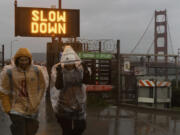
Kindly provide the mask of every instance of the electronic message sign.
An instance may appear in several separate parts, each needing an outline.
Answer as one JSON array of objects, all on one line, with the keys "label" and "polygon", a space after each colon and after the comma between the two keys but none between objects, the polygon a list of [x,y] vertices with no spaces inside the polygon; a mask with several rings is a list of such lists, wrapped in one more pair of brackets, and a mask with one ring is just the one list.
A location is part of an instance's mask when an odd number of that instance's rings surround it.
[{"label": "electronic message sign", "polygon": [[80,12],[77,8],[77,10],[67,9],[60,9],[42,8],[22,7],[15,7],[15,36],[35,37],[79,37],[80,35]]}]

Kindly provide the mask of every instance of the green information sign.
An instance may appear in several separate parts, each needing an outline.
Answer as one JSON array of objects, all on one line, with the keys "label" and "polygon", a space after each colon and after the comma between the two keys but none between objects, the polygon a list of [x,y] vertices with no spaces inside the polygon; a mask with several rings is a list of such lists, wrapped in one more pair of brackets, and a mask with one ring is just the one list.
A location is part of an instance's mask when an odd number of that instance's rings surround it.
[{"label": "green information sign", "polygon": [[78,55],[81,57],[79,58],[86,59],[112,59],[112,54],[108,53],[104,53],[92,52],[80,52]]}]

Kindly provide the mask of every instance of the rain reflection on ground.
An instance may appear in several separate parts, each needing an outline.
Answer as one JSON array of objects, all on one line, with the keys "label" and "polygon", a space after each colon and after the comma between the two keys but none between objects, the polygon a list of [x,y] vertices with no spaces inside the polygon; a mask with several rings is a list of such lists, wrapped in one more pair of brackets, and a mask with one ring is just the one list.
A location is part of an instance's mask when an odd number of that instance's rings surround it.
[{"label": "rain reflection on ground", "polygon": [[[138,109],[134,110],[130,109],[126,109],[122,107],[116,108],[118,107],[112,106],[111,107],[103,108],[88,108],[87,127],[86,131],[85,131],[84,135],[179,135],[180,133],[180,116],[171,114],[160,113],[156,113],[152,111],[151,112],[145,111],[147,112],[143,112]],[[61,130],[54,117],[51,112],[46,115],[46,109],[45,105],[42,105],[39,120],[40,118],[40,127],[38,132],[37,135],[61,135]],[[0,109],[0,135],[11,135],[10,131],[9,130],[10,121],[7,115],[5,115]],[[49,119],[47,123],[46,118],[48,115]]]},{"label": "rain reflection on ground", "polygon": [[120,107],[121,108],[113,107],[109,107],[107,108],[102,110],[98,113],[95,112],[97,111],[91,111],[91,115],[88,117],[88,121],[89,125],[87,128],[86,133],[85,135],[96,135],[100,134],[107,135],[179,135],[180,133],[180,116],[171,114],[166,115],[163,113],[153,113],[153,111],[147,112],[149,111],[143,112],[137,109],[136,111],[129,109],[127,110]]}]

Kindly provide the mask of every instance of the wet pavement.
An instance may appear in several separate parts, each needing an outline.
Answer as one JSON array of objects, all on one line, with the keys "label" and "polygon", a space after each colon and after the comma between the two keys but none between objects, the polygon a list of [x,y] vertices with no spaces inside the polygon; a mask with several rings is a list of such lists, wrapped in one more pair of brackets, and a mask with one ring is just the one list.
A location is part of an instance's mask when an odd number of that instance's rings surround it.
[{"label": "wet pavement", "polygon": [[[180,115],[168,114],[162,112],[158,113],[153,111],[146,111],[144,112],[138,109],[135,110],[130,108],[129,109],[121,107],[118,108],[114,106],[109,106],[111,107],[101,108],[88,108],[87,124],[87,128],[84,134],[85,135],[179,135],[180,133]],[[44,112],[49,111],[49,108],[45,108],[45,103],[41,105],[41,109],[39,118],[40,122],[40,127],[38,131],[37,135],[61,135],[61,130],[54,117],[51,112],[46,113]],[[0,110],[0,135],[11,135],[10,131],[9,130],[10,121],[7,115],[5,114]],[[45,118],[48,117],[48,119]]]},{"label": "wet pavement", "polygon": [[97,114],[96,111],[89,113],[90,114],[88,118],[88,126],[85,135],[96,135],[100,134],[107,135],[179,135],[180,133],[180,116],[172,114],[173,115],[167,115],[163,113],[153,113],[153,111],[149,111],[143,112],[142,111],[137,109],[136,111],[132,110],[133,109],[128,109],[113,107],[112,106],[107,108],[100,110]]}]

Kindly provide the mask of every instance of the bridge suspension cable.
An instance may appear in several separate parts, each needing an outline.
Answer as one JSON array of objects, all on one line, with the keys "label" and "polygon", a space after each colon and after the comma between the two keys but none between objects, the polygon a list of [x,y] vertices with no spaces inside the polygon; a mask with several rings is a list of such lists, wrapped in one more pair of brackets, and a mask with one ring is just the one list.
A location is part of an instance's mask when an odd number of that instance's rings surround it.
[{"label": "bridge suspension cable", "polygon": [[169,24],[167,25],[168,29],[168,33],[170,41],[170,46],[172,50],[173,55],[174,54],[174,50],[172,40],[170,30]]},{"label": "bridge suspension cable", "polygon": [[154,18],[154,14],[151,19],[144,32],[138,41],[135,46],[131,51],[130,53],[133,53],[137,47],[138,47],[144,36],[148,30]]},{"label": "bridge suspension cable", "polygon": [[146,54],[150,54],[151,49],[154,44],[154,42],[153,40],[149,47],[146,53]]}]

